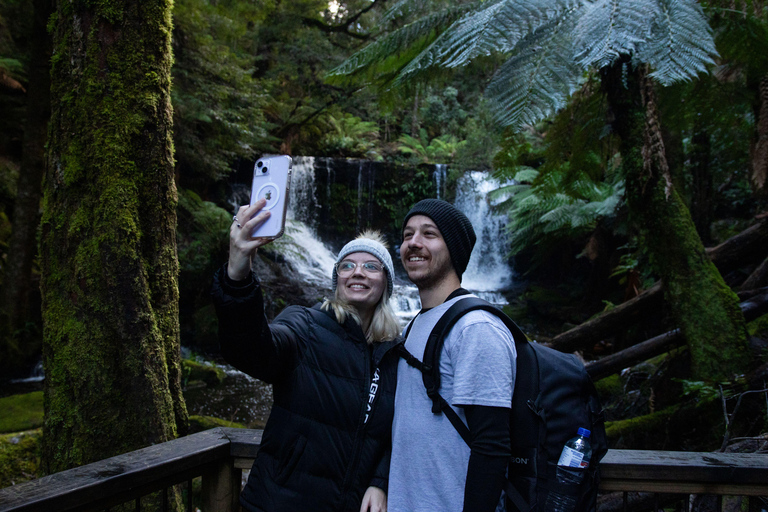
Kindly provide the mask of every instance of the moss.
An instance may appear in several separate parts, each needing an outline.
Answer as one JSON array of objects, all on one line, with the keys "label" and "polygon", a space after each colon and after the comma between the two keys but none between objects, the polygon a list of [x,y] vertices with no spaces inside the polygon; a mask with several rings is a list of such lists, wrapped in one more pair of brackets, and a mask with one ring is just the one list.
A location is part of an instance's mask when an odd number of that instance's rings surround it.
[{"label": "moss", "polygon": [[16,395],[0,398],[0,433],[15,432],[34,429],[42,426],[43,422],[43,391],[36,391],[31,393]]},{"label": "moss", "polygon": [[225,420],[218,418],[207,416],[193,415],[189,417],[190,429],[190,434],[207,430],[218,427],[241,428],[245,428],[245,425],[235,422]]},{"label": "moss", "polygon": [[42,434],[41,428],[19,433],[0,435],[0,488],[6,487],[43,476],[40,461],[40,449]]},{"label": "moss", "polygon": [[617,373],[594,382],[598,395],[603,403],[607,403],[611,401],[611,397],[616,397],[624,394],[624,384],[621,378]]},{"label": "moss", "polygon": [[621,63],[603,70],[603,76],[611,107],[617,117],[612,125],[621,138],[622,167],[625,173],[627,202],[631,219],[641,230],[648,245],[652,265],[665,283],[665,297],[675,320],[686,340],[690,350],[691,370],[694,378],[722,381],[745,371],[749,361],[745,324],[735,295],[725,283],[717,269],[707,256],[690,214],[679,194],[663,179],[667,166],[652,89],[639,69],[624,77]]},{"label": "moss", "polygon": [[766,314],[761,316],[747,324],[747,328],[750,336],[754,336],[765,339],[768,339],[768,314]]},{"label": "moss", "polygon": [[185,381],[203,381],[207,386],[211,387],[219,385],[225,380],[226,376],[225,372],[220,368],[209,364],[205,364],[190,360],[182,360],[182,370]]},{"label": "moss", "polygon": [[175,217],[176,192],[173,180],[173,156],[170,141],[170,24],[170,3],[160,0],[142,3],[140,10],[130,2],[59,4],[54,34],[55,55],[52,67],[51,123],[40,249],[45,325],[44,354],[47,372],[45,462],[54,471],[171,439],[186,427],[186,413],[181,393],[181,366],[178,360],[179,335]]},{"label": "moss", "polygon": [[[621,446],[622,443],[627,444],[627,439],[632,439],[639,435],[644,435],[649,432],[657,433],[665,431],[667,424],[680,407],[678,406],[672,406],[661,411],[633,418],[606,423],[606,436],[610,447]],[[649,444],[646,449],[652,449]]]}]

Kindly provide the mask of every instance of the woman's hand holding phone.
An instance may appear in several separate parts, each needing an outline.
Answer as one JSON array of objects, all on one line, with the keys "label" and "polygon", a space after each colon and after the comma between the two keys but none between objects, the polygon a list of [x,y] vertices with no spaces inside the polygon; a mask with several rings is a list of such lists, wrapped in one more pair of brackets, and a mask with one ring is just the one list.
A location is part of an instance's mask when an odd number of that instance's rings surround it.
[{"label": "woman's hand holding phone", "polygon": [[271,242],[272,238],[251,237],[251,233],[268,219],[272,213],[268,210],[262,210],[266,204],[266,199],[260,199],[252,205],[244,205],[240,207],[237,214],[234,218],[230,230],[230,246],[227,273],[230,279],[237,281],[247,278],[251,270],[251,262],[259,247]]}]

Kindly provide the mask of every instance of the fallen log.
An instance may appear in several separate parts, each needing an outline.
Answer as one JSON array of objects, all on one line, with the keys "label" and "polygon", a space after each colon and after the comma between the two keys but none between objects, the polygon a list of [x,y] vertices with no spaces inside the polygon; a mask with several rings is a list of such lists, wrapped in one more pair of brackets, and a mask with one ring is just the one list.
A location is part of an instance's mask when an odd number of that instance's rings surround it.
[{"label": "fallen log", "polygon": [[546,343],[550,347],[563,352],[571,352],[585,348],[585,346],[606,338],[629,325],[635,323],[645,316],[659,310],[663,304],[663,297],[661,283],[656,283],[652,287],[633,298],[607,311],[596,317],[554,337],[550,342]]},{"label": "fallen log", "polygon": [[739,288],[745,290],[768,285],[768,256],[748,277]]},{"label": "fallen log", "polygon": [[705,249],[706,253],[719,269],[722,274],[735,269],[744,264],[753,264],[761,262],[768,253],[768,218],[762,217],[759,221],[743,231],[715,247]]},{"label": "fallen log", "polygon": [[[609,356],[590,362],[585,365],[587,371],[594,380],[598,380],[604,377],[617,373],[626,368],[661,354],[681,345],[685,342],[678,328],[637,344]],[[763,290],[761,294],[757,295],[739,304],[746,321],[751,321],[768,312],[768,290]]]},{"label": "fallen log", "polygon": [[[610,336],[643,318],[646,315],[660,310],[663,306],[663,293],[661,283],[656,283],[650,288],[635,297],[575,327],[552,338],[546,345],[563,352],[571,352],[582,349]],[[762,261],[768,253],[768,218],[763,218],[757,223],[719,245],[705,251],[721,273],[728,272],[747,262]]]}]

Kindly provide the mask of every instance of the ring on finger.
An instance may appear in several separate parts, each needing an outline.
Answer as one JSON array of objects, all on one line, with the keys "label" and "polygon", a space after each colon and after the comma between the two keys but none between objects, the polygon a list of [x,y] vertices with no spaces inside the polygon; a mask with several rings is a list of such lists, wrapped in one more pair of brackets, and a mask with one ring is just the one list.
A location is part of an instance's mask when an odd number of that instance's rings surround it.
[{"label": "ring on finger", "polygon": [[240,228],[242,227],[236,215],[234,217],[233,215],[233,220],[236,224],[238,228]]}]

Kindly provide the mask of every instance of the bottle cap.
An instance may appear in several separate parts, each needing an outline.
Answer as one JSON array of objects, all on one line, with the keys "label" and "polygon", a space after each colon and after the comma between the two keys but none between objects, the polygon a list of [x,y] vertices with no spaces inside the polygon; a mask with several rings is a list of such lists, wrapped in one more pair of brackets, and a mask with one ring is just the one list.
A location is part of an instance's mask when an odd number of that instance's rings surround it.
[{"label": "bottle cap", "polygon": [[582,436],[586,438],[589,438],[591,433],[590,431],[584,428],[579,428],[578,431],[578,435]]}]

